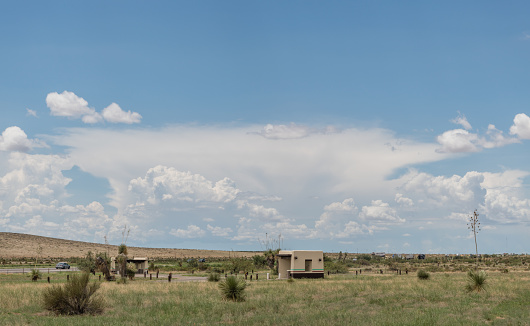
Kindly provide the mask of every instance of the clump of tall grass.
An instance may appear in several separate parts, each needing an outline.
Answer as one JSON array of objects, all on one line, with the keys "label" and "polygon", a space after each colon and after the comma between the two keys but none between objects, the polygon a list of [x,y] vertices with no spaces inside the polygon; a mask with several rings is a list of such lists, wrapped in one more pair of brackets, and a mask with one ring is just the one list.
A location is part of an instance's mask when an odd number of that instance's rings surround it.
[{"label": "clump of tall grass", "polygon": [[219,282],[219,286],[222,295],[225,299],[235,301],[245,301],[245,295],[244,291],[247,285],[245,281],[238,279],[234,276],[229,276],[223,281]]},{"label": "clump of tall grass", "polygon": [[219,282],[220,280],[220,275],[221,274],[213,272],[215,273],[210,273],[208,276],[208,282]]},{"label": "clump of tall grass", "polygon": [[62,315],[99,314],[103,312],[104,302],[102,298],[94,295],[101,285],[95,282],[89,283],[89,273],[84,273],[81,275],[74,275],[70,281],[62,286],[55,286],[45,289],[43,296],[43,304],[45,309]]},{"label": "clump of tall grass", "polygon": [[428,271],[422,270],[418,270],[417,275],[417,277],[421,280],[428,280],[430,277],[430,273],[426,272]]},{"label": "clump of tall grass", "polygon": [[487,276],[486,272],[484,271],[475,271],[471,270],[468,272],[467,279],[467,283],[465,288],[467,292],[478,292],[485,291]]}]

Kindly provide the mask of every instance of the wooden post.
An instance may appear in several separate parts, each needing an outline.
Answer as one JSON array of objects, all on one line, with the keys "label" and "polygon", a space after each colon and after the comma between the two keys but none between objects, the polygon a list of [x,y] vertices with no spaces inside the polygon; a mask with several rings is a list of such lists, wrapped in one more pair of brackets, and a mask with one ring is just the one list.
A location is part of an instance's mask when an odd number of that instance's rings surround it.
[{"label": "wooden post", "polygon": [[158,280],[159,275],[159,271],[157,270],[156,277]]},{"label": "wooden post", "polygon": [[150,274],[150,280],[152,280],[152,274]]},{"label": "wooden post", "polygon": [[250,275],[250,281],[252,281],[252,275]]},{"label": "wooden post", "polygon": [[256,273],[256,282],[258,279],[258,273]]},{"label": "wooden post", "polygon": [[47,280],[49,284],[50,282],[50,277],[48,275]]}]

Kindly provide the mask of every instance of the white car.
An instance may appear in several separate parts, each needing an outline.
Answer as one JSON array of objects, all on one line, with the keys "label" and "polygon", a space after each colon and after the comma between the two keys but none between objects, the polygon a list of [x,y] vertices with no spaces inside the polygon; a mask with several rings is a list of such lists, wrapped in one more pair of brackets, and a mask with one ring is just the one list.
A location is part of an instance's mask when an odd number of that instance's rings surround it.
[{"label": "white car", "polygon": [[59,269],[70,269],[70,265],[68,263],[64,262],[59,262],[59,263],[55,265],[57,266],[54,268]]}]

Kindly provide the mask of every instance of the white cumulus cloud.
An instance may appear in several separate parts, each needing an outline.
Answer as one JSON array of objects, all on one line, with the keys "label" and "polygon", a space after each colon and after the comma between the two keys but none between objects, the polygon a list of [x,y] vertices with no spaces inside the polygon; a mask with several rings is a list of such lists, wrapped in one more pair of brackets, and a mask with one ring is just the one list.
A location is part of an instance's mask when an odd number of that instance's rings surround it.
[{"label": "white cumulus cloud", "polygon": [[109,122],[116,123],[124,123],[128,124],[139,123],[141,122],[142,117],[139,113],[135,112],[127,111],[128,112],[123,111],[119,105],[115,103],[112,103],[102,111],[102,115],[105,120]]},{"label": "white cumulus cloud", "polygon": [[80,118],[86,115],[92,115],[95,113],[95,109],[89,107],[87,101],[81,97],[79,97],[72,92],[64,91],[61,94],[54,92],[49,93],[46,98],[46,104],[50,110],[50,114],[56,116],[60,116],[72,118]]},{"label": "white cumulus cloud", "polygon": [[476,152],[481,149],[477,146],[478,136],[465,130],[461,129],[453,129],[445,132],[437,137],[438,143],[443,147],[436,151],[444,153],[448,152],[450,153],[471,152]]},{"label": "white cumulus cloud", "polygon": [[514,123],[510,128],[510,134],[515,135],[516,135],[521,139],[530,139],[530,117],[523,113],[520,113],[515,116],[513,121]]},{"label": "white cumulus cloud", "polygon": [[380,224],[385,224],[404,223],[405,219],[399,217],[397,211],[388,204],[380,200],[373,200],[370,206],[363,206],[361,211],[359,215],[362,219],[375,223]]},{"label": "white cumulus cloud", "polygon": [[335,211],[352,212],[357,210],[357,208],[355,205],[353,198],[348,198],[340,202],[335,202],[324,207],[324,210],[329,211]]},{"label": "white cumulus cloud", "polygon": [[213,236],[225,237],[229,236],[233,231],[232,229],[228,227],[227,228],[217,227],[219,226],[214,227],[208,224],[207,226],[207,230],[211,232]]},{"label": "white cumulus cloud", "polygon": [[[445,131],[435,139],[442,146],[436,150],[439,153],[457,153],[478,152],[485,148],[488,149],[499,147],[519,142],[518,138],[506,137],[502,131],[497,129],[492,123],[488,125],[485,136],[481,136],[477,133],[468,132],[471,128],[471,126],[465,117],[462,115],[451,121],[461,125],[466,129],[457,129]],[[522,130],[524,135],[525,124],[524,117],[516,117],[514,124],[517,120],[518,127],[515,125],[511,127],[510,134],[518,134]],[[530,126],[529,121],[526,125]]]},{"label": "white cumulus cloud", "polygon": [[155,204],[163,200],[203,202],[205,201],[223,203],[229,202],[234,200],[240,191],[232,180],[225,178],[214,183],[208,180],[202,175],[179,171],[171,167],[161,166],[157,166],[148,170],[144,178],[137,178],[130,181],[129,186],[129,191],[137,194],[140,200]]},{"label": "white cumulus cloud", "polygon": [[45,143],[39,140],[34,140],[28,139],[27,134],[20,128],[16,126],[12,126],[5,129],[0,137],[0,151],[10,151],[27,152],[35,147],[48,147]]},{"label": "white cumulus cloud", "polygon": [[205,236],[206,232],[199,227],[195,225],[190,225],[185,229],[171,229],[170,234],[176,237],[181,238],[185,238],[189,239],[194,238],[200,238]]},{"label": "white cumulus cloud", "polygon": [[400,205],[405,207],[414,206],[414,201],[411,199],[406,197],[402,194],[400,193],[396,193],[395,198],[396,203],[400,204]]},{"label": "white cumulus cloud", "polygon": [[93,108],[90,108],[87,101],[83,98],[78,96],[72,92],[64,91],[61,93],[53,92],[48,94],[46,98],[47,105],[50,110],[50,114],[54,116],[61,116],[73,119],[81,119],[84,123],[91,124],[99,123],[105,121],[113,123],[124,123],[129,124],[141,122],[142,116],[136,112],[126,111],[122,110],[118,104],[114,103],[111,104],[100,113]]}]

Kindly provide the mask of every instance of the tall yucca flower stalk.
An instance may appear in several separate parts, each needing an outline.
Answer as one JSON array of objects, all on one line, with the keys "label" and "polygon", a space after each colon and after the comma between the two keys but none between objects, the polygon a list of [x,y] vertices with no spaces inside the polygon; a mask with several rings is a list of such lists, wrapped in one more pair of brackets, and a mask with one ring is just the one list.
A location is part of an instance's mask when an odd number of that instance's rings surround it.
[{"label": "tall yucca flower stalk", "polygon": [[478,269],[478,254],[477,237],[477,233],[481,230],[480,228],[480,224],[479,219],[478,220],[479,215],[476,209],[473,213],[473,215],[469,217],[468,228],[469,229],[473,232],[474,236],[475,245],[476,251],[476,269]]}]

